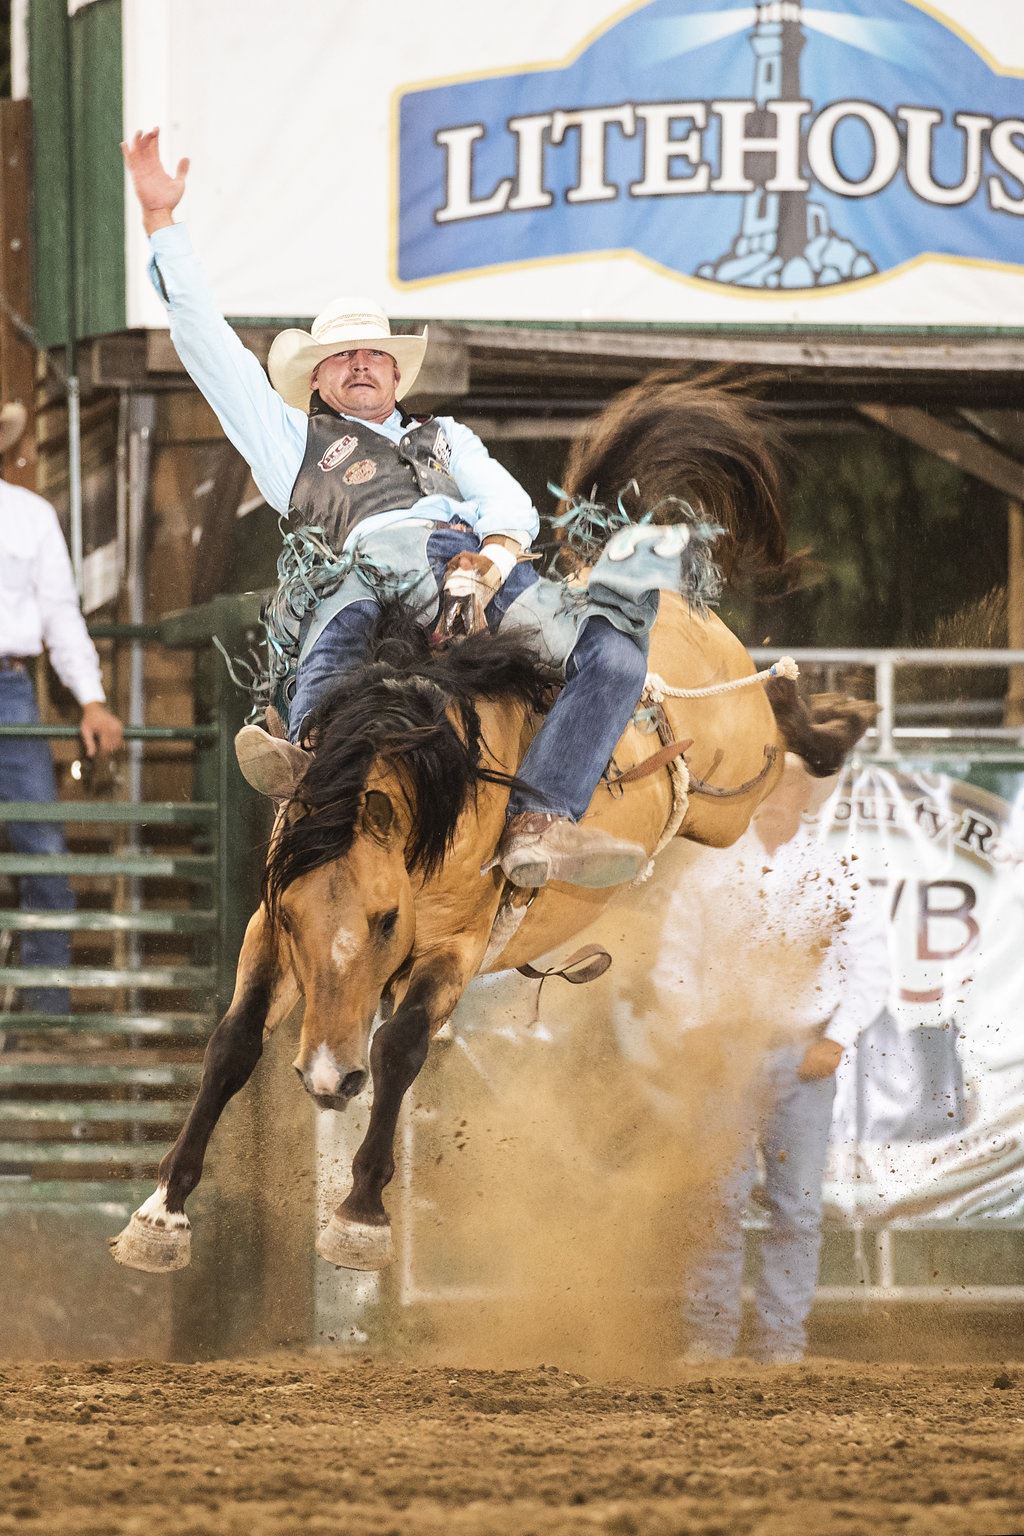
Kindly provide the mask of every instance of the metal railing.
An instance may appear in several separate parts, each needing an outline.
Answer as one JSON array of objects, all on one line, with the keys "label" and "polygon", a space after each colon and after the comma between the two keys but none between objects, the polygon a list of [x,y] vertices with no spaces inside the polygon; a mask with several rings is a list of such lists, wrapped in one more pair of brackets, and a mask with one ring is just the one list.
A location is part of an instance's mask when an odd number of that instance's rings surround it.
[{"label": "metal railing", "polygon": [[[245,707],[211,646],[212,635],[238,640],[254,617],[254,604],[243,599],[222,599],[154,626],[104,626],[98,636],[119,645],[184,647],[194,651],[199,723],[168,726],[132,724],[124,731],[129,753],[138,754],[125,798],[0,804],[0,823],[61,823],[74,831],[65,853],[0,853],[0,877],[66,876],[75,884],[75,911],[35,910],[4,903],[0,910],[0,1205],[75,1202],[134,1203],[151,1189],[156,1166],[178,1129],[199,1077],[202,1047],[231,990],[253,871],[263,833],[262,811],[236,772],[232,742]],[[171,748],[192,784],[187,799],[139,799],[151,756]],[[62,931],[70,934],[72,960],[66,965],[19,964],[11,956],[22,936]],[[77,729],[66,725],[0,726],[0,738],[76,739]],[[69,1012],[18,1006],[32,989],[68,989]]]},{"label": "metal railing", "polygon": [[[1024,669],[1024,650],[934,648],[917,650],[862,648],[829,649],[799,648],[788,652],[800,666],[822,668],[833,682],[851,669],[861,669],[873,676],[873,700],[878,706],[878,719],[865,738],[864,754],[890,759],[912,746],[960,745],[986,749],[986,756],[1005,747],[1018,749],[1024,759],[1024,725],[969,725],[951,723],[929,726],[915,720],[923,708],[918,700],[898,700],[899,675],[917,672]],[[929,711],[937,715],[954,713],[957,701],[934,698],[929,701]],[[760,667],[778,659],[779,649],[755,648],[750,653]]]}]

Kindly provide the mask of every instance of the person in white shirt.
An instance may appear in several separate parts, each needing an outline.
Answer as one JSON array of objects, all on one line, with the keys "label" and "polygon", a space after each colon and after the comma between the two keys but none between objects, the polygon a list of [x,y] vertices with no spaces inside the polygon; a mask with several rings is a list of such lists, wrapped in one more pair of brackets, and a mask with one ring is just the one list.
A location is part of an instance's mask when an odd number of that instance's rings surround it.
[{"label": "person in white shirt", "polygon": [[[112,752],[120,746],[123,734],[120,721],[106,706],[98,656],[82,617],[68,553],[54,507],[34,492],[0,481],[0,726],[35,725],[39,720],[31,668],[45,646],[55,670],[81,707],[80,731],[87,756]],[[0,736],[0,802],[54,802],[57,798],[52,756],[45,739]],[[23,910],[72,911],[75,902],[66,878],[56,875],[25,875],[19,885]],[[58,854],[66,850],[59,824],[12,821],[6,825],[6,837],[15,853]],[[20,956],[23,966],[65,967],[70,959],[70,943],[67,931],[43,932],[21,935]],[[43,987],[26,990],[21,1005],[29,1011],[67,1013],[68,999],[66,988]],[[14,445],[25,430],[26,416],[23,406],[8,403],[0,411],[0,454]]]},{"label": "person in white shirt", "polygon": [[[877,896],[848,857],[830,849],[802,819],[815,802],[822,805],[831,782],[810,779],[799,760],[787,754],[784,775],[736,846],[704,859],[702,893],[705,910],[714,915],[718,976],[703,976],[705,1003],[717,980],[727,1001],[731,992],[766,1046],[748,1091],[739,1158],[715,1191],[719,1202],[711,1236],[689,1266],[682,1310],[690,1361],[727,1358],[735,1352],[740,1334],[743,1255],[742,1217],[756,1182],[758,1148],[762,1155],[764,1177],[762,1199],[768,1217],[754,1289],[754,1355],[766,1363],[793,1363],[804,1357],[805,1325],[816,1287],[821,1238],[822,1185],[835,1093],[835,1074],[843,1055],[881,1012],[888,996],[890,973],[886,924]],[[736,980],[738,951],[751,989]]]}]

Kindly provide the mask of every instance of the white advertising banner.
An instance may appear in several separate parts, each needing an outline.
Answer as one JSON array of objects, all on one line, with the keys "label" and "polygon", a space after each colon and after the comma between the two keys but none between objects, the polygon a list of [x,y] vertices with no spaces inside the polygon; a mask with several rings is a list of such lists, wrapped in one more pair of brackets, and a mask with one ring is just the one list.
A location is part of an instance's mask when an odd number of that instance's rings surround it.
[{"label": "white advertising banner", "polygon": [[[273,0],[124,0],[124,131],[162,124],[168,156],[193,159],[183,210],[225,312],[240,319],[310,317],[339,292],[371,292],[396,315],[526,321],[1024,327],[1024,28],[1008,0],[606,0],[519,0],[513,11],[459,1],[310,0],[289,8]],[[166,323],[145,276],[145,242],[128,199],[128,324]]]},{"label": "white advertising banner", "polygon": [[898,774],[874,766],[853,775],[830,805],[826,839],[858,853],[862,875],[874,884],[888,912],[893,981],[887,1010],[862,1035],[841,1069],[830,1165],[831,1200],[846,1215],[868,1219],[1024,1219],[1024,802],[1017,774],[1006,774],[1012,799],[1003,799],[947,774]]}]

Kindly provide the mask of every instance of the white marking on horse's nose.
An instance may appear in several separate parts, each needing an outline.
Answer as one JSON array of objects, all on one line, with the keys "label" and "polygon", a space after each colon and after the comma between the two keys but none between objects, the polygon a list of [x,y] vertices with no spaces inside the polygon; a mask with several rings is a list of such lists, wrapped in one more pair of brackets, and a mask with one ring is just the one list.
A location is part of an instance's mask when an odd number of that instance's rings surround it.
[{"label": "white marking on horse's nose", "polygon": [[321,1043],[313,1054],[307,1075],[307,1083],[311,1092],[327,1096],[333,1096],[339,1091],[341,1075],[332,1053],[325,1043]]},{"label": "white marking on horse's nose", "polygon": [[356,951],[357,945],[354,935],[343,926],[337,930],[331,945],[331,958],[335,966],[340,969],[346,965]]}]

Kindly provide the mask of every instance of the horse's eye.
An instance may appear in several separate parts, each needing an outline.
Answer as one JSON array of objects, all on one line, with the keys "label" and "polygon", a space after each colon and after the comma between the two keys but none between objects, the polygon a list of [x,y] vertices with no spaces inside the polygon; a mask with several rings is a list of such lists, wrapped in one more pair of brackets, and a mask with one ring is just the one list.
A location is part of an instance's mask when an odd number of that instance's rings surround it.
[{"label": "horse's eye", "polygon": [[287,912],[279,908],[278,919],[280,926],[285,933],[290,935],[292,932],[292,925],[291,920]]},{"label": "horse's eye", "polygon": [[393,936],[397,923],[399,914],[397,908],[382,914],[378,919],[378,932],[381,939],[388,940]]}]

